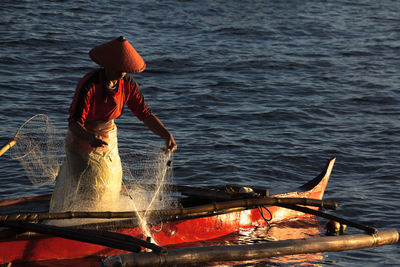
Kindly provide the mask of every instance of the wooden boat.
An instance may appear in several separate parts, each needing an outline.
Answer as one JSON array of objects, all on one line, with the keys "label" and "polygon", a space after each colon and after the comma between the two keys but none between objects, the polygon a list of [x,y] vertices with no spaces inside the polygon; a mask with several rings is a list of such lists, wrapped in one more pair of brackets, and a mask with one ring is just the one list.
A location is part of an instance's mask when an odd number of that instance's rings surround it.
[{"label": "wooden boat", "polygon": [[[126,236],[144,239],[144,234],[131,213],[75,213],[75,217],[72,213],[54,214],[47,214],[49,196],[34,197],[0,201],[0,225],[6,226],[0,233],[0,264],[11,262],[23,262],[40,261],[54,259],[74,259],[92,256],[106,256],[127,253],[121,246],[104,246],[112,241],[123,243],[130,240]],[[152,216],[148,221],[151,225],[150,230],[153,240],[160,246],[167,246],[212,239],[245,229],[268,225],[269,223],[298,218],[310,217],[311,215],[282,206],[293,203],[307,206],[316,204],[312,200],[322,200],[335,160],[332,158],[321,173],[315,178],[291,192],[274,194],[269,197],[266,190],[254,189],[252,199],[245,193],[231,194],[221,190],[213,189],[182,187],[177,187],[182,196],[190,196],[181,201],[185,207],[178,210],[152,212]],[[116,217],[105,222],[84,224],[72,227],[54,228],[39,224],[41,220],[54,218],[89,217],[108,218]],[[85,240],[69,236],[73,231],[79,236],[97,236],[101,242],[89,243]],[[327,206],[331,203],[321,201],[317,204]],[[34,220],[33,224],[20,219]],[[125,238],[121,239],[119,234],[123,234]],[[288,201],[283,204],[282,199]],[[150,247],[154,251],[157,247]],[[113,236],[107,233],[118,234]]]}]

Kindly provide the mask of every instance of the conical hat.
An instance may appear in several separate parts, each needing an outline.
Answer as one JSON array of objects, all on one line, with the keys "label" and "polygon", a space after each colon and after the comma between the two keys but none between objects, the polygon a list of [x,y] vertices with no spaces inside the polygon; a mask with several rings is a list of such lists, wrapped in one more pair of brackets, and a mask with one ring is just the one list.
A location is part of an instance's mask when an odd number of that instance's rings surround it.
[{"label": "conical hat", "polygon": [[105,43],[94,48],[89,52],[89,54],[92,60],[101,66],[117,71],[127,72],[134,73],[142,72],[146,68],[146,64],[140,55],[136,51],[131,44],[127,41],[125,37],[122,36],[114,40],[106,43]]}]

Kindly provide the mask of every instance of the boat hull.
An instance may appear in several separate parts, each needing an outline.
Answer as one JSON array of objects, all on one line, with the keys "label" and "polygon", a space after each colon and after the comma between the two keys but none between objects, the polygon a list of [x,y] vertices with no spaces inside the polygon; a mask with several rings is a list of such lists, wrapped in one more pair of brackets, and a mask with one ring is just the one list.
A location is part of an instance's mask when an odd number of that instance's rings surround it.
[{"label": "boat hull", "polygon": [[[169,246],[211,239],[223,236],[244,229],[248,229],[268,225],[268,223],[291,219],[308,217],[313,216],[304,213],[276,206],[272,206],[267,209],[262,208],[258,208],[231,212],[223,214],[216,214],[205,217],[166,222],[154,225],[150,229],[153,240],[160,246]],[[0,263],[40,261],[54,259],[71,259],[82,258],[92,256],[105,256],[128,253],[129,252],[103,246],[56,237],[39,235],[35,235],[29,238],[25,237],[21,238],[12,238],[0,240]],[[282,194],[274,195],[274,197],[295,198],[305,198],[322,199],[332,170],[335,159],[331,159],[328,163],[321,175],[314,180],[315,185],[311,188],[300,187],[298,191]],[[140,238],[144,237],[142,230],[138,227],[124,227],[113,231]]]}]

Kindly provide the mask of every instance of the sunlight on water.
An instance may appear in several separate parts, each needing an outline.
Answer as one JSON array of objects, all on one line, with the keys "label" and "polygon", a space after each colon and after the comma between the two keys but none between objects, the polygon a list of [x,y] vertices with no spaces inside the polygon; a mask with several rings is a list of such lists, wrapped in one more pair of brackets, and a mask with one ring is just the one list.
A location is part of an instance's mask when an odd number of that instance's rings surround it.
[{"label": "sunlight on water", "polygon": [[[305,219],[294,220],[277,223],[272,223],[270,227],[261,227],[253,229],[247,229],[211,240],[195,242],[190,244],[191,247],[200,246],[227,245],[254,244],[259,243],[279,241],[293,239],[298,239],[314,237],[323,235],[322,231],[322,227],[316,217],[312,217]],[[192,264],[188,266],[206,266],[211,267],[222,266],[227,267],[238,266],[324,266],[325,257],[323,253],[315,253],[313,254],[304,254],[275,257],[262,260],[234,261],[220,262],[216,262],[204,264]]]},{"label": "sunlight on water", "polygon": [[[0,93],[0,145],[7,144],[23,121],[36,114],[45,113],[64,137],[68,124],[68,112],[77,82],[83,75],[97,66],[88,55],[89,50],[100,43],[125,35],[144,58],[148,68],[142,73],[134,74],[149,105],[174,134],[179,148],[174,157],[174,182],[179,185],[204,186],[219,186],[231,183],[247,186],[292,189],[308,180],[329,157],[336,156],[338,160],[324,198],[339,201],[338,215],[380,228],[400,228],[400,213],[398,167],[400,135],[399,46],[398,29],[400,1],[389,0],[341,1],[217,1],[127,1],[122,5],[94,5],[87,1],[77,1],[73,6],[67,1],[1,1],[1,25],[6,28],[0,40],[0,78],[2,82]],[[1,157],[0,199],[50,194],[55,184],[39,187],[33,186],[21,164],[11,159],[8,152]],[[400,245],[365,250],[329,253],[328,263],[337,266],[364,266],[366,262],[376,266],[386,265],[399,266]],[[119,145],[139,153],[144,148],[160,146],[156,137],[126,109],[119,120]],[[125,194],[122,198],[122,209],[132,210],[131,199]],[[139,202],[127,180],[127,187],[139,209],[147,207]],[[148,203],[153,198],[139,191]]]}]

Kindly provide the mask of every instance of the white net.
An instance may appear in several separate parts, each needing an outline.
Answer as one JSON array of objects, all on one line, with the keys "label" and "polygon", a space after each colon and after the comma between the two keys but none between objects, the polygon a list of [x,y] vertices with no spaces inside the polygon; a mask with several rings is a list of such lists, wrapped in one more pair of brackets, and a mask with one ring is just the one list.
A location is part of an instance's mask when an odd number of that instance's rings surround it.
[{"label": "white net", "polygon": [[[143,151],[139,154],[125,154],[121,157],[123,164],[123,181],[127,203],[129,207],[135,211],[144,211],[144,213],[138,213],[138,221],[145,237],[151,238],[152,242],[157,243],[157,240],[152,239],[151,231],[147,223],[149,211],[153,210],[172,209],[177,207],[177,202],[169,195],[168,184],[172,184],[170,180],[172,179],[172,169],[171,167],[172,161],[171,155],[159,150],[157,151]],[[124,195],[121,195],[121,199],[124,199]],[[162,230],[162,223],[161,227],[158,231]]]},{"label": "white net", "polygon": [[60,165],[60,156],[64,154],[63,149],[63,142],[58,139],[56,129],[50,122],[48,117],[43,114],[39,114],[32,117],[23,124],[14,136],[16,143],[14,147],[10,150],[11,158],[19,161],[25,170],[27,176],[32,183],[39,186],[48,184],[54,181],[59,171]]},{"label": "white net", "polygon": [[121,154],[121,158],[123,165],[123,177],[125,193],[130,199],[134,208],[140,211],[160,210],[163,209],[172,208],[176,206],[174,199],[169,195],[168,184],[172,184],[172,170],[171,166],[172,162],[172,156],[161,150],[148,150],[146,151],[140,151],[140,154],[130,153]]}]

